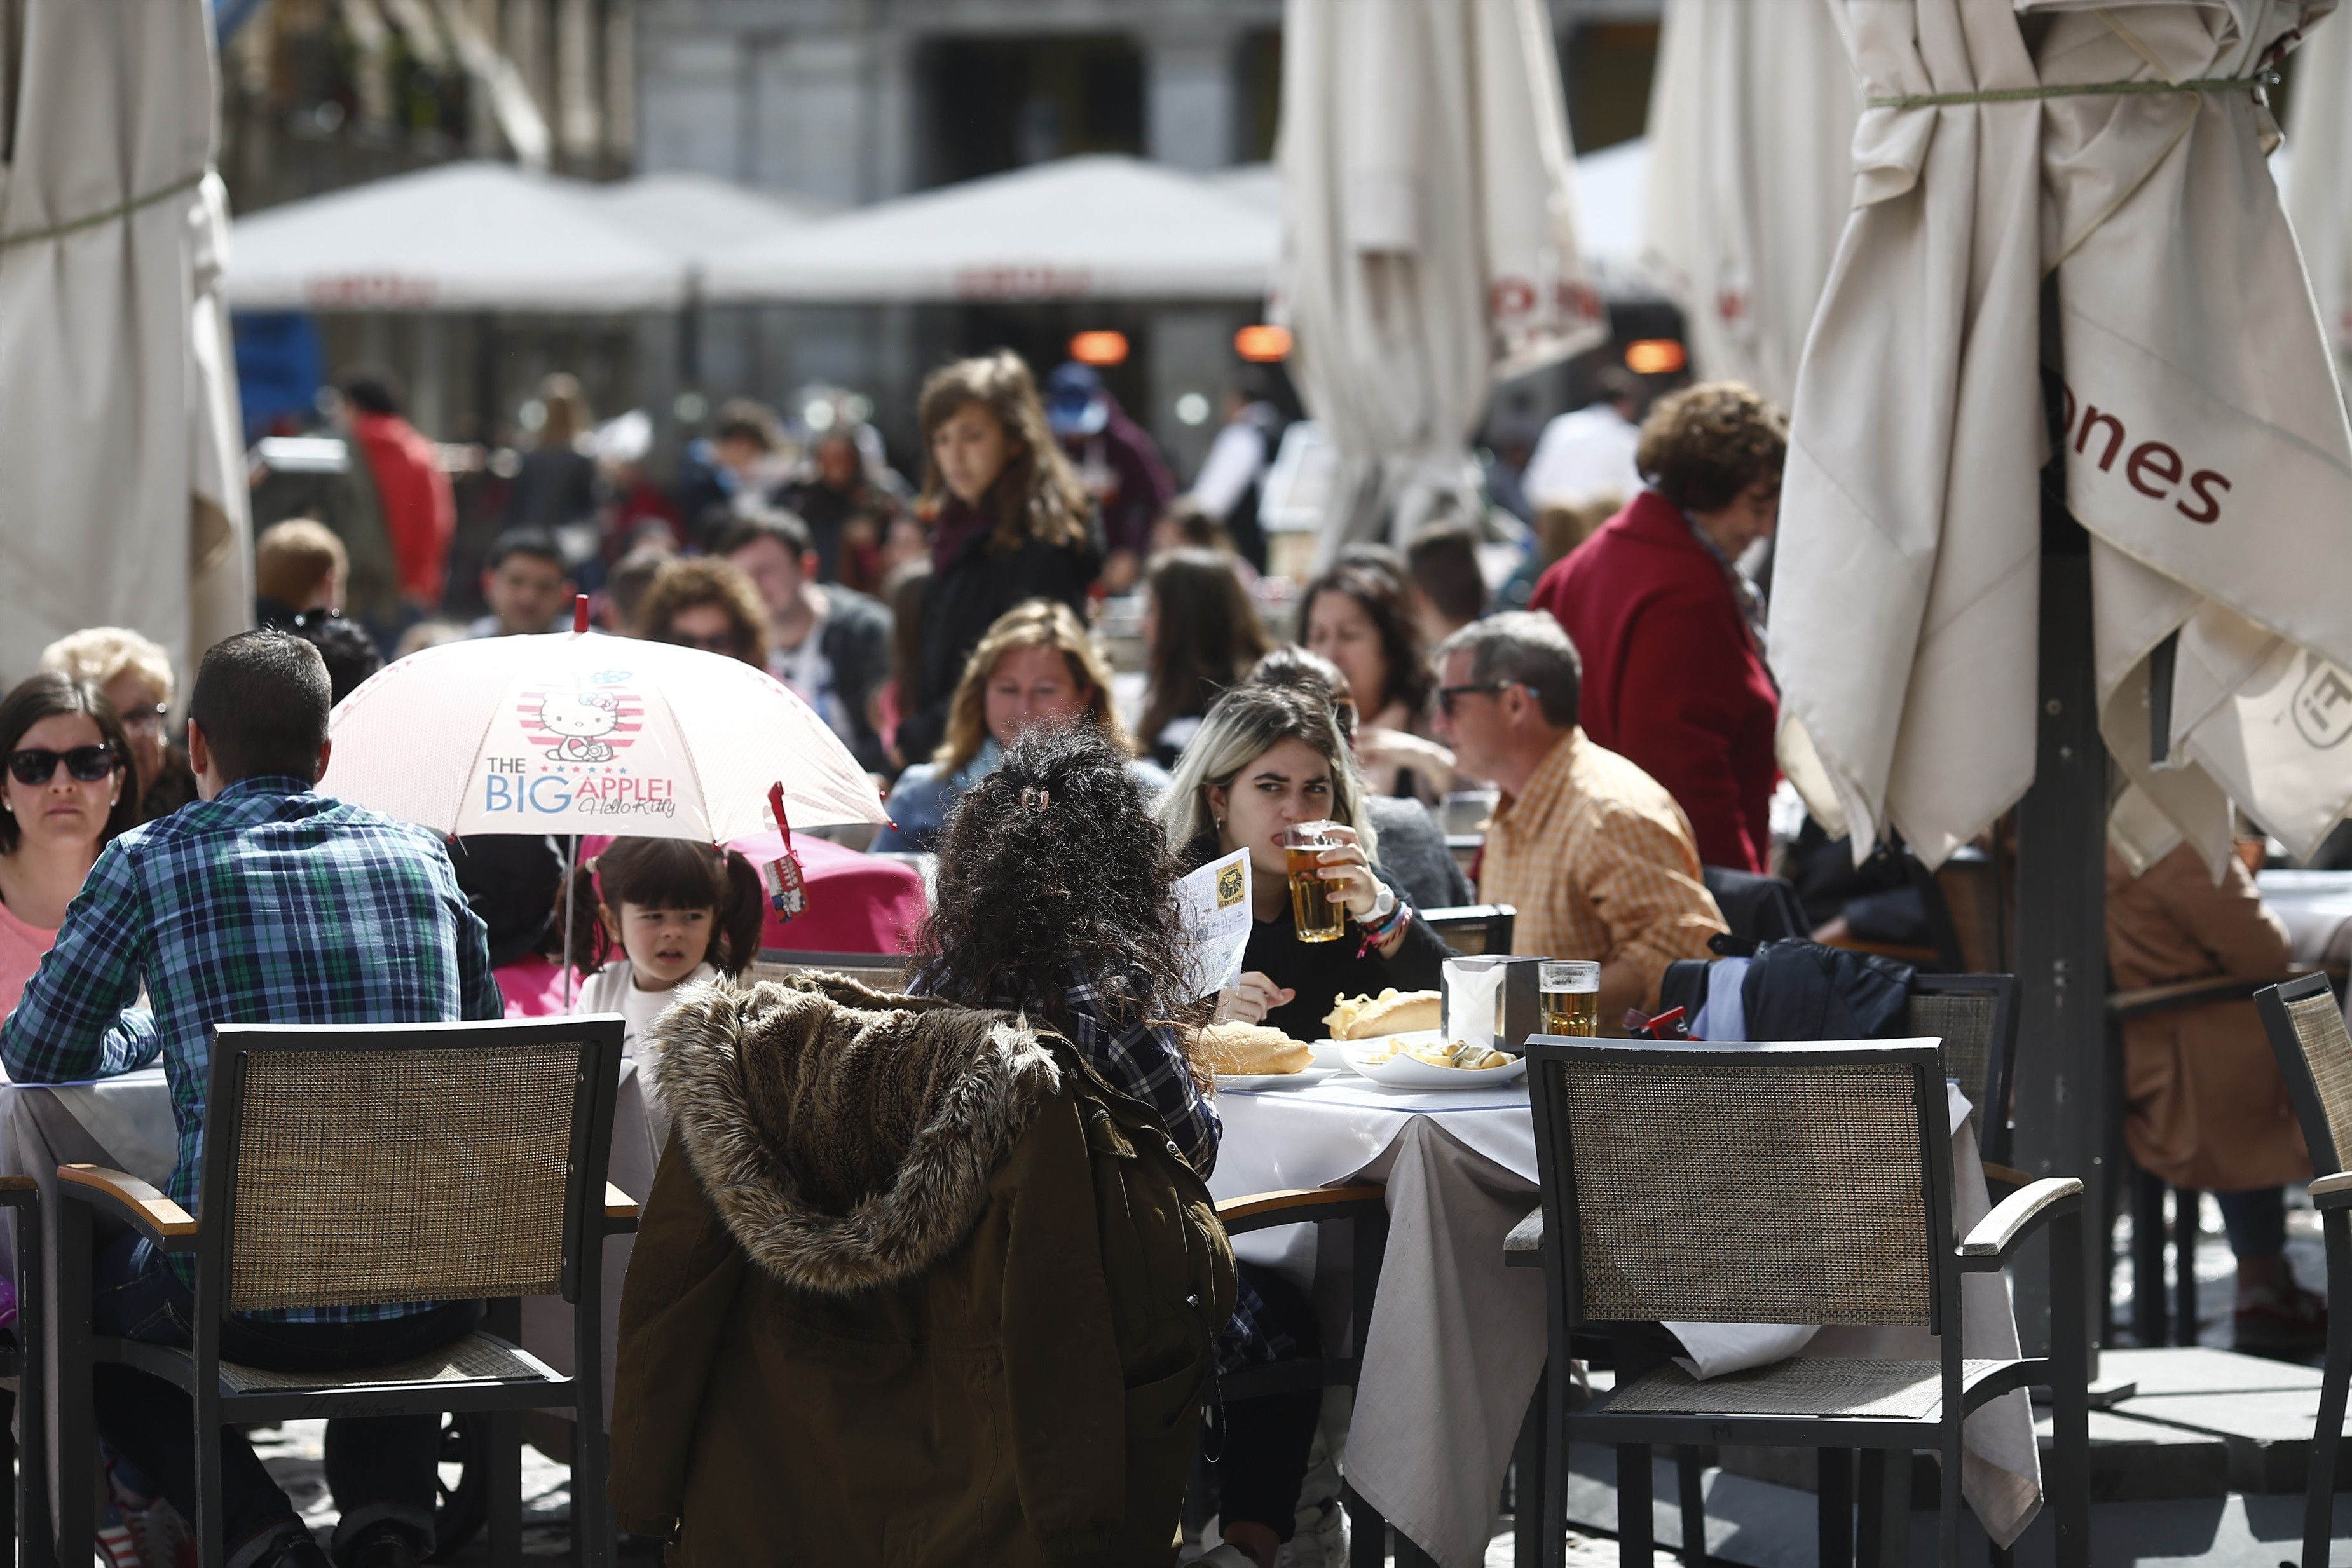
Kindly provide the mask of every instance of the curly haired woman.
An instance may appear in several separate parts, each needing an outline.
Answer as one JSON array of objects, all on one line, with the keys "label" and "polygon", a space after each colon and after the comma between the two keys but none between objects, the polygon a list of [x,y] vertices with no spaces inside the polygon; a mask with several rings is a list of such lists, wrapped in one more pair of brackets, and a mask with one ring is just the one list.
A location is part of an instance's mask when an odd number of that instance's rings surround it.
[{"label": "curly haired woman", "polygon": [[1581,725],[1592,741],[1630,759],[1666,789],[1688,819],[1704,864],[1760,873],[1769,871],[1769,801],[1776,781],[1777,693],[1762,660],[1760,601],[1737,563],[1745,551],[1774,532],[1788,429],[1786,415],[1752,390],[1730,382],[1689,386],[1659,401],[1643,423],[1636,460],[1646,486],[1631,503],[1540,578],[1529,603],[1559,620],[1582,659]]},{"label": "curly haired woman", "polygon": [[[1033,727],[1006,750],[1002,765],[972,787],[952,811],[942,841],[934,912],[918,947],[924,960],[908,989],[975,1007],[1020,1009],[1065,1036],[1110,1087],[1154,1109],[1182,1155],[1204,1178],[1213,1166],[1223,1124],[1202,1089],[1207,1074],[1189,1058],[1179,1025],[1206,1022],[1211,1006],[1188,996],[1186,952],[1170,937],[1169,910],[1179,863],[1123,754],[1097,728]],[[1205,1561],[1235,1568],[1265,1568],[1295,1528],[1293,1513],[1320,1403],[1311,1390],[1225,1406],[1217,1470],[1225,1545]],[[1278,1276],[1243,1263],[1236,1312],[1216,1345],[1219,1371],[1318,1351],[1318,1322],[1303,1291]]]}]

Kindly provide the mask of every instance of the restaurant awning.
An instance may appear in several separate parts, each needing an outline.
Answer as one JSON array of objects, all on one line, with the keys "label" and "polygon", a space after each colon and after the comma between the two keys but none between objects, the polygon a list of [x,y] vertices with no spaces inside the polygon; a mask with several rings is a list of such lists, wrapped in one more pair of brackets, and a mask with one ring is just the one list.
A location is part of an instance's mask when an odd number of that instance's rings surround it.
[{"label": "restaurant awning", "polygon": [[1279,245],[1279,216],[1194,174],[1124,156],[1088,154],[904,196],[811,223],[793,232],[728,248],[709,259],[702,291],[711,301],[922,301],[1111,298],[1255,300],[1266,293]]},{"label": "restaurant awning", "polygon": [[233,225],[228,302],[243,309],[625,312],[671,308],[686,296],[687,266],[670,248],[637,235],[598,206],[593,186],[503,164],[465,161],[373,182],[241,217]]}]

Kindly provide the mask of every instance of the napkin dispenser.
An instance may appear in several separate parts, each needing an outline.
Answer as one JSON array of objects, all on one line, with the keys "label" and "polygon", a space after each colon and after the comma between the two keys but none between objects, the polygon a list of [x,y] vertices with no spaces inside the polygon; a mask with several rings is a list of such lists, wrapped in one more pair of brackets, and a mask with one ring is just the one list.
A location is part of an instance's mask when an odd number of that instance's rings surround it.
[{"label": "napkin dispenser", "polygon": [[1528,1035],[1541,1031],[1540,958],[1501,956],[1470,956],[1445,960],[1442,998],[1442,1029],[1448,1039],[1458,1039],[1512,1053],[1521,1053]]}]

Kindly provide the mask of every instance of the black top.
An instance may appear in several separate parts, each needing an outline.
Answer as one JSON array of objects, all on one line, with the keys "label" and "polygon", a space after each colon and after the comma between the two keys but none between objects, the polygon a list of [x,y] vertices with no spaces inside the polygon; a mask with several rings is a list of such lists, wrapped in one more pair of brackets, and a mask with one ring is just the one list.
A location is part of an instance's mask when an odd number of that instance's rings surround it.
[{"label": "black top", "polygon": [[[1299,1040],[1315,1040],[1329,1035],[1323,1019],[1341,995],[1376,996],[1389,986],[1402,990],[1437,989],[1441,985],[1443,961],[1454,953],[1427,925],[1414,918],[1394,956],[1383,960],[1376,949],[1362,952],[1364,934],[1351,916],[1346,920],[1342,936],[1336,942],[1301,943],[1287,904],[1276,919],[1256,921],[1244,954],[1244,970],[1262,972],[1277,984],[1297,991],[1292,1001],[1270,1011],[1264,1022]],[[1402,898],[1395,880],[1376,868],[1375,873]]]},{"label": "black top", "polygon": [[1420,909],[1445,908],[1476,904],[1470,883],[1448,847],[1443,831],[1427,807],[1415,798],[1365,796],[1359,804],[1377,833],[1377,862]]},{"label": "black top", "polygon": [[1032,537],[1012,550],[996,548],[986,527],[974,529],[927,588],[915,699],[902,719],[896,743],[901,757],[913,761],[930,756],[944,737],[949,707],[971,654],[993,622],[1019,604],[1038,597],[1061,601],[1086,620],[1087,591],[1101,569],[1101,554],[1094,540],[1056,547]]}]

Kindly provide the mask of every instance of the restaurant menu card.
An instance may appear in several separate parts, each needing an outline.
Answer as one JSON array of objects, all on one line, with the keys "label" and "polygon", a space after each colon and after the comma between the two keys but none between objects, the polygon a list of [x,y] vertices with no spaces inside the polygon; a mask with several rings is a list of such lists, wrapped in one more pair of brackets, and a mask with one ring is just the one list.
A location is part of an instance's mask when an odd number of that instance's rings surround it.
[{"label": "restaurant menu card", "polygon": [[1189,997],[1205,997],[1237,983],[1254,922],[1248,851],[1238,850],[1200,868],[1173,885],[1178,928],[1193,945]]}]

